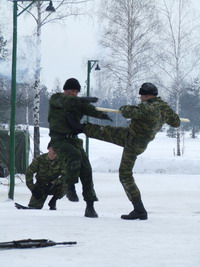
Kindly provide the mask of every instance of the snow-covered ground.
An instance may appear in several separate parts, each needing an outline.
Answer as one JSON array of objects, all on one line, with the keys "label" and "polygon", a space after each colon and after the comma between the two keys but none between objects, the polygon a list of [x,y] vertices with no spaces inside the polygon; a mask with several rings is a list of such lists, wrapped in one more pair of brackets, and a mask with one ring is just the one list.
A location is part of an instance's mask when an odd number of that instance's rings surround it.
[{"label": "snow-covered ground", "polygon": [[[0,251],[0,258],[1,266],[6,267],[16,266],[21,267],[33,267],[37,266],[54,267],[120,267],[124,266],[131,267],[200,267],[200,166],[200,139],[192,139],[188,136],[181,140],[181,148],[184,153],[179,157],[173,156],[176,149],[176,141],[167,137],[165,133],[159,133],[154,141],[150,143],[148,148],[143,154],[139,156],[134,169],[134,176],[142,194],[143,201],[148,211],[149,217],[148,221],[127,221],[120,219],[121,214],[128,213],[132,210],[131,204],[128,200],[119,181],[117,172],[121,156],[122,148],[108,143],[90,139],[90,158],[94,173],[94,183],[99,202],[95,203],[95,208],[100,218],[93,219],[84,217],[85,204],[81,195],[81,184],[76,185],[80,200],[78,203],[73,203],[64,198],[57,203],[57,211],[50,211],[46,203],[42,210],[17,210],[14,206],[15,201],[26,205],[30,197],[30,192],[19,178],[16,178],[15,195],[14,201],[8,200],[8,191],[7,180],[0,178],[0,193],[0,227],[1,231],[0,242],[29,238],[38,239],[42,238],[57,241],[78,241],[75,246],[58,246],[45,248],[4,250]],[[49,140],[47,129],[41,129],[41,150],[46,153],[46,147]]]}]

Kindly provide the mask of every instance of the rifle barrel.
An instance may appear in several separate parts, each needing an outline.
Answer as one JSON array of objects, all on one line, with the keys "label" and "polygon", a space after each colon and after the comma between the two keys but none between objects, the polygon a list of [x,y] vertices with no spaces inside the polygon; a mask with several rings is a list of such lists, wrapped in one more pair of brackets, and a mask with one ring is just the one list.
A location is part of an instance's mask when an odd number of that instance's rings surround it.
[{"label": "rifle barrel", "polygon": [[77,244],[77,242],[75,241],[71,241],[67,242],[58,242],[54,244],[56,245],[70,245]]}]

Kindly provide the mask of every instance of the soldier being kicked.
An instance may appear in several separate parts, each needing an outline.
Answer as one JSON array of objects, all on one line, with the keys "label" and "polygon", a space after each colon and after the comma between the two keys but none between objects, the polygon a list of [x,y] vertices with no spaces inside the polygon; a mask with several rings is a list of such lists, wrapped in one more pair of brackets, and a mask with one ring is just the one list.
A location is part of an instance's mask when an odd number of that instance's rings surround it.
[{"label": "soldier being kicked", "polygon": [[85,217],[95,218],[99,217],[94,208],[94,202],[98,200],[94,188],[91,165],[83,147],[83,140],[79,138],[75,133],[74,135],[69,122],[70,118],[73,116],[77,122],[80,122],[84,115],[106,120],[111,120],[108,115],[100,111],[97,111],[91,103],[95,103],[98,99],[89,97],[79,97],[78,94],[80,92],[81,88],[79,81],[74,78],[69,78],[65,83],[63,87],[64,93],[56,93],[51,96],[49,103],[49,108],[48,119],[50,132],[49,134],[51,138],[52,146],[59,158],[64,161],[66,174],[66,182],[68,185],[77,183],[79,178],[82,184],[82,193],[85,203],[86,201]]}]

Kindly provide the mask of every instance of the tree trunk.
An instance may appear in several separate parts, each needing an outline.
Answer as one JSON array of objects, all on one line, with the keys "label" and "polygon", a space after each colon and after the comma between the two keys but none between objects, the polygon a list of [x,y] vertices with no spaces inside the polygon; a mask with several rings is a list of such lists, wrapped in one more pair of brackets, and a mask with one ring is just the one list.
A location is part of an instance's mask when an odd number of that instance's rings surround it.
[{"label": "tree trunk", "polygon": [[[176,88],[177,93],[176,100],[176,113],[179,114],[180,106],[180,100],[179,96],[180,97],[179,93],[180,89],[179,76],[179,71],[177,67],[177,82],[176,86],[177,90]],[[177,156],[181,156],[180,140],[181,133],[181,129],[180,126],[177,130]]]},{"label": "tree trunk", "polygon": [[39,127],[35,127],[34,125],[34,158],[39,156],[40,154],[40,134]]},{"label": "tree trunk", "polygon": [[195,126],[192,126],[192,138],[195,139]]},{"label": "tree trunk", "polygon": [[177,156],[181,156],[180,142],[180,126],[177,130]]},{"label": "tree trunk", "polygon": [[39,124],[40,120],[39,116],[40,104],[40,84],[41,64],[41,4],[38,2],[37,8],[38,10],[37,32],[36,49],[36,68],[35,73],[34,96],[33,118],[34,128],[34,157],[36,157],[40,155],[40,133]]}]

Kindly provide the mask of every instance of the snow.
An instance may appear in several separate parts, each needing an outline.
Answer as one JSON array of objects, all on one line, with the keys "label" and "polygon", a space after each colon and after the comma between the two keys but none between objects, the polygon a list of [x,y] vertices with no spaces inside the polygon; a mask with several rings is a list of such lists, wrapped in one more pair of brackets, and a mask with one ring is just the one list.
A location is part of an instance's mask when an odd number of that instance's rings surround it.
[{"label": "snow", "polygon": [[[58,202],[56,211],[49,211],[46,201],[43,210],[17,210],[14,206],[14,201],[27,205],[31,194],[21,179],[16,177],[15,200],[8,200],[8,191],[7,180],[0,178],[0,211],[1,215],[0,226],[1,230],[0,242],[29,238],[36,239],[49,239],[57,242],[64,241],[77,241],[77,245],[69,246],[57,246],[45,248],[2,250],[0,260],[3,267],[17,266],[22,267],[33,267],[37,266],[54,267],[120,267],[124,266],[131,267],[200,267],[200,236],[199,232],[200,226],[200,167],[199,138],[191,139],[188,134],[181,141],[181,148],[184,153],[179,157],[173,155],[176,148],[176,140],[167,137],[165,133],[159,133],[154,141],[150,143],[146,151],[138,157],[134,171],[134,176],[142,194],[142,198],[149,215],[148,221],[128,221],[120,219],[121,214],[129,213],[133,208],[128,200],[118,179],[118,169],[122,151],[120,147],[107,143],[90,139],[90,159],[93,169],[95,189],[99,199],[95,204],[95,208],[100,218],[84,218],[85,203],[82,199],[81,192],[81,182],[76,186],[80,201],[76,203],[71,202],[65,197]],[[41,129],[41,148],[44,153],[49,140],[47,129]]]}]

